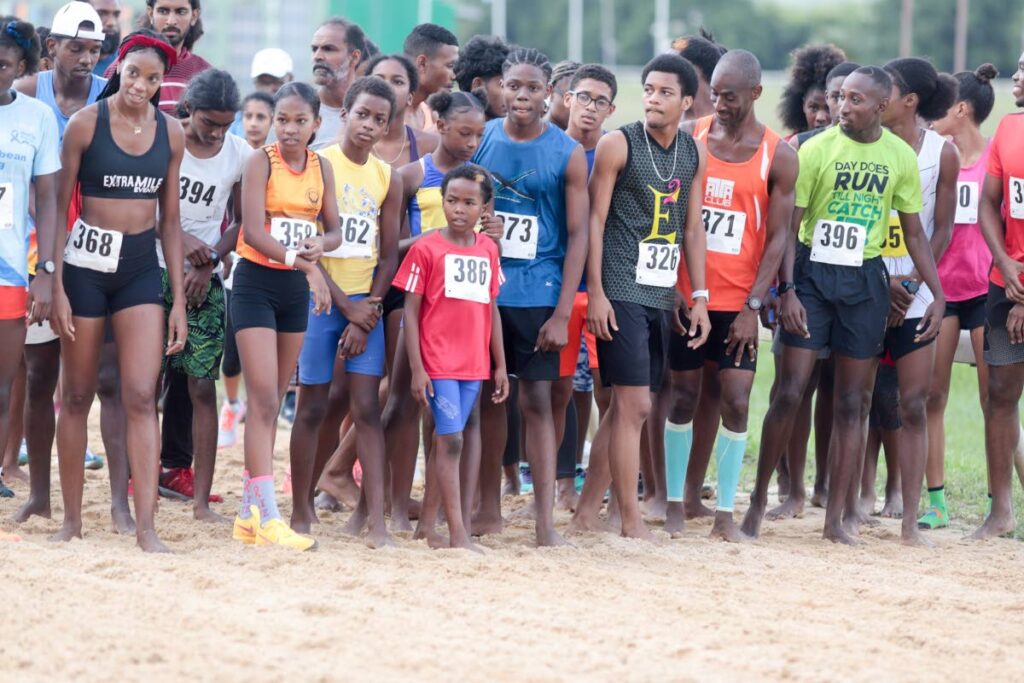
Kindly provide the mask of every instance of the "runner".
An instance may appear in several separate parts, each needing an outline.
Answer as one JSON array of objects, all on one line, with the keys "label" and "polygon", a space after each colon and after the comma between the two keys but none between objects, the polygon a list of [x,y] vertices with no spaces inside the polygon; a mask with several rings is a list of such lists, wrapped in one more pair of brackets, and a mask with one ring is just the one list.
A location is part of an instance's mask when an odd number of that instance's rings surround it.
[{"label": "runner", "polygon": [[[282,519],[277,507],[273,476],[273,456],[277,415],[300,354],[307,325],[307,306],[315,313],[331,310],[331,296],[318,262],[323,252],[338,248],[341,238],[335,194],[335,177],[330,164],[308,148],[319,126],[320,100],[312,87],[303,83],[288,83],[275,96],[275,129],[279,141],[250,156],[242,178],[242,228],[236,249],[239,257],[232,294],[232,318],[248,396],[242,502],[233,527],[233,538],[246,544],[278,545],[302,551],[317,548],[315,539],[295,533]],[[323,227],[323,236],[316,236],[318,217]]]},{"label": "runner", "polygon": [[[567,344],[567,329],[575,294],[582,276],[586,251],[587,169],[583,148],[558,128],[544,121],[544,101],[550,94],[551,64],[543,53],[531,48],[514,48],[503,65],[503,86],[507,117],[489,122],[474,161],[488,170],[496,184],[495,211],[504,223],[501,266],[507,280],[498,299],[509,372],[518,378],[519,404],[531,450],[528,454],[533,475],[536,506],[536,541],[541,546],[565,544],[553,525],[555,462],[559,442],[552,405],[552,386],[559,376],[559,352]],[[507,426],[504,404],[482,403],[481,428],[485,438],[481,468],[479,509],[471,525],[475,535],[502,531],[500,458],[505,449]],[[484,394],[493,393],[492,387],[484,385]]]},{"label": "runner", "polygon": [[356,78],[356,69],[365,51],[366,39],[364,32],[358,25],[339,17],[331,17],[319,26],[312,39],[313,81],[318,87],[321,123],[311,148],[315,150],[336,143],[342,127],[341,111],[348,88]]},{"label": "runner", "polygon": [[551,85],[552,91],[548,113],[548,120],[563,130],[567,130],[570,115],[569,108],[570,99],[566,97],[571,89],[570,83],[576,71],[581,67],[581,63],[570,60],[565,60],[553,66]]},{"label": "runner", "polygon": [[669,345],[671,311],[678,307],[674,288],[681,256],[685,258],[694,286],[688,344],[695,349],[704,344],[710,331],[707,308],[709,295],[705,285],[705,237],[700,210],[706,163],[706,147],[678,128],[698,89],[698,76],[692,64],[679,56],[668,52],[653,59],[643,70],[645,120],[625,126],[599,141],[591,189],[592,200],[590,254],[588,262],[588,328],[596,334],[602,382],[611,386],[611,404],[593,442],[589,469],[580,502],[573,520],[573,528],[584,531],[602,527],[597,518],[606,487],[612,483],[621,514],[621,535],[653,541],[657,540],[642,522],[636,496],[638,479],[641,431],[651,409],[652,396],[662,385]]},{"label": "runner", "polygon": [[[707,237],[706,282],[711,298],[709,303],[711,330],[708,344],[693,350],[682,335],[672,335],[669,350],[674,399],[665,433],[665,467],[669,493],[665,530],[678,537],[684,526],[683,490],[694,432],[693,424],[705,366],[709,364],[718,373],[722,426],[717,445],[718,486],[717,509],[711,534],[728,541],[746,540],[733,521],[733,505],[746,444],[749,401],[756,368],[760,310],[777,273],[789,236],[798,166],[795,151],[780,142],[779,135],[758,121],[754,108],[762,93],[760,63],[751,52],[731,49],[719,62],[711,79],[711,93],[716,115],[683,126],[708,147],[702,214]],[[680,287],[684,300],[690,299],[691,285],[686,271],[680,269]]]},{"label": "runner", "polygon": [[97,12],[101,20],[104,36],[99,60],[92,71],[96,76],[101,76],[116,59],[117,51],[121,41],[121,9],[120,0],[87,0]]},{"label": "runner", "polygon": [[418,75],[417,86],[413,91],[413,97],[405,116],[404,122],[416,129],[436,133],[436,125],[431,111],[426,101],[429,96],[441,90],[451,90],[455,79],[455,68],[459,54],[459,45],[456,36],[449,30],[436,24],[426,23],[415,26],[405,40],[403,46],[404,53],[415,65]]},{"label": "runner", "polygon": [[[385,162],[372,155],[373,146],[381,140],[396,111],[394,91],[378,77],[363,77],[354,83],[346,95],[342,115],[345,125],[343,142],[325,149],[323,155],[337,174],[336,198],[345,234],[340,248],[326,251],[322,266],[335,309],[322,313],[311,307],[307,334],[299,360],[299,396],[290,445],[293,493],[292,529],[305,533],[316,520],[313,499],[318,479],[338,444],[339,431],[346,412],[350,412],[364,478],[359,505],[345,527],[346,534],[359,535],[368,526],[368,544],[376,548],[394,543],[384,523],[384,437],[381,423],[379,389],[385,366],[385,344],[381,302],[397,270],[397,249],[402,191],[401,182]],[[334,375],[335,356],[345,359],[345,373]]]},{"label": "runner", "polygon": [[[192,410],[190,425],[194,447],[194,473],[192,458],[178,460],[162,459],[161,484],[175,481],[191,495],[194,518],[204,521],[227,521],[208,507],[216,457],[217,409],[216,384],[224,346],[225,295],[221,282],[221,254],[227,254],[234,248],[239,228],[237,212],[233,210],[225,232],[220,231],[229,207],[241,207],[241,180],[243,170],[252,150],[244,140],[227,132],[240,105],[237,86],[227,72],[210,69],[193,78],[181,101],[189,117],[182,121],[186,145],[180,171],[180,210],[184,252],[184,294],[187,304],[188,337],[183,351],[169,359],[167,366],[185,377]],[[162,253],[158,250],[162,269],[164,304],[169,313],[175,301]],[[165,433],[174,426],[166,416],[162,426]]]},{"label": "runner", "polygon": [[764,419],[756,485],[741,531],[757,537],[767,502],[767,486],[794,425],[794,416],[821,348],[830,346],[836,362],[834,422],[835,451],[830,460],[830,489],[823,536],[835,542],[855,544],[857,510],[847,507],[847,493],[856,490],[864,449],[864,422],[867,417],[878,354],[882,351],[889,308],[889,294],[881,252],[886,236],[890,208],[898,210],[909,255],[937,298],[925,311],[914,341],[925,341],[937,335],[944,303],[929,245],[917,214],[921,209],[920,181],[913,150],[881,126],[881,116],[891,97],[892,81],[883,68],[863,66],[844,80],[839,126],[818,135],[801,148],[793,224],[799,226],[799,245],[784,256],[780,286],[784,345],[781,372],[783,380]]},{"label": "runner", "polygon": [[957,200],[954,225],[950,243],[938,264],[938,272],[948,301],[937,343],[934,376],[928,400],[928,457],[926,472],[929,499],[927,512],[918,520],[919,527],[931,529],[948,526],[949,519],[945,496],[945,433],[944,414],[949,394],[952,365],[962,330],[969,331],[978,375],[979,397],[984,411],[988,387],[988,369],[984,359],[984,338],[985,304],[992,256],[978,225],[979,198],[989,155],[989,141],[981,134],[980,127],[992,111],[995,97],[991,81],[999,75],[994,65],[985,63],[973,71],[960,72],[955,75],[959,85],[957,99],[942,118],[933,122],[932,127],[935,132],[952,140],[960,154],[961,167],[957,183]]},{"label": "runner", "polygon": [[396,170],[409,163],[417,161],[422,154],[434,150],[438,145],[438,135],[415,129],[411,125],[399,123],[405,121],[407,111],[414,99],[414,94],[418,88],[418,77],[416,68],[407,56],[400,54],[377,56],[370,61],[367,68],[368,75],[379,77],[387,82],[395,92],[396,106],[395,123],[389,127],[387,133],[374,148],[373,154]]},{"label": "runner", "polygon": [[[54,115],[46,105],[12,89],[14,79],[37,68],[41,46],[32,24],[8,16],[0,19],[3,29],[0,33],[0,148],[4,161],[0,168],[0,262],[4,270],[0,280],[0,344],[5,350],[0,361],[0,444],[4,444],[11,411],[11,386],[21,364],[26,332],[26,317],[30,325],[47,319],[50,315],[54,267],[53,255],[57,221],[56,212],[57,172],[60,168],[58,127]],[[29,211],[30,188],[33,184],[40,270],[30,284],[27,270],[29,233],[31,226]],[[0,530],[0,541],[19,541],[19,536]]]},{"label": "runner", "polygon": [[468,430],[468,422],[480,420],[476,407],[483,379],[494,378],[495,392],[486,399],[499,404],[507,399],[509,383],[505,365],[500,316],[496,301],[502,279],[497,245],[485,235],[473,232],[492,199],[493,188],[484,168],[464,164],[448,172],[441,183],[447,226],[430,233],[411,247],[393,282],[406,290],[406,345],[412,372],[411,392],[422,407],[431,409],[436,427],[435,447],[427,468],[428,490],[438,489],[449,527],[449,546],[483,552],[471,540],[464,521],[470,518],[479,468],[481,443],[479,430]]},{"label": "runner", "polygon": [[[1012,500],[1013,455],[1020,439],[1019,403],[1024,385],[1024,284],[1021,279],[1024,267],[1024,156],[1020,152],[1020,141],[1024,132],[1024,116],[1016,112],[1002,119],[990,144],[986,176],[984,180],[979,210],[980,226],[993,258],[986,308],[986,325],[984,359],[989,369],[989,377],[985,421],[986,455],[991,496],[991,508],[984,522],[971,536],[976,539],[986,539],[1008,534],[1015,528]],[[1020,54],[1013,78],[1013,94],[1017,108],[1024,108],[1024,54]]]},{"label": "runner", "polygon": [[[176,51],[158,34],[144,29],[128,35],[120,46],[114,74],[97,103],[81,110],[67,126],[62,149],[63,169],[58,192],[58,226],[67,224],[75,183],[81,184],[81,214],[69,236],[57,231],[53,326],[62,339],[63,382],[62,405],[57,424],[61,488],[64,501],[64,523],[52,539],[62,541],[81,536],[83,475],[81,455],[85,448],[88,416],[96,388],[99,357],[108,315],[115,339],[125,413],[127,453],[133,477],[137,544],[146,552],[167,552],[155,531],[158,425],[154,410],[164,334],[160,273],[155,250],[156,232],[160,232],[172,290],[177,300],[168,317],[166,355],[181,352],[187,332],[183,294],[182,252],[178,200],[178,175],[184,147],[184,135],[178,122],[158,110],[161,79],[175,63]],[[151,227],[159,207],[158,229]]]},{"label": "runner", "polygon": [[460,50],[458,62],[455,67],[456,80],[460,90],[467,92],[476,91],[482,88],[486,95],[487,106],[486,113],[488,120],[505,116],[505,107],[502,86],[502,67],[511,47],[499,37],[478,35],[472,37]]},{"label": "runner", "polygon": [[[790,139],[789,143],[796,149],[809,139],[833,126],[838,124],[839,112],[841,104],[840,97],[842,84],[846,77],[858,68],[860,68],[860,64],[848,61],[844,61],[832,68],[825,78],[825,99],[829,117],[829,123],[824,126],[810,128]],[[815,112],[814,120],[817,120],[817,112]]]},{"label": "runner", "polygon": [[810,130],[827,126],[831,119],[826,96],[827,76],[832,69],[846,60],[845,52],[833,45],[810,45],[799,48],[792,53],[793,64],[789,73],[789,80],[782,94],[778,107],[778,111],[782,125],[795,135]]},{"label": "runner", "polygon": [[711,102],[709,81],[718,62],[727,49],[714,41],[713,35],[702,28],[699,36],[684,36],[676,39],[672,45],[672,49],[691,62],[697,71],[699,87],[697,92],[693,97],[693,104],[684,114],[685,120],[692,120],[714,114],[714,108]]}]

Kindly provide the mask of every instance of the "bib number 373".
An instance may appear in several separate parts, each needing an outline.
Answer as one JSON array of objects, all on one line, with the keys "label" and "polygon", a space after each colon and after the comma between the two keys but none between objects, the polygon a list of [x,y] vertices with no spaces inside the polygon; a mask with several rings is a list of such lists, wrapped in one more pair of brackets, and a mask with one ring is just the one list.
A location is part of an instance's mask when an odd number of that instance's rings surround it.
[{"label": "bib number 373", "polygon": [[635,281],[639,284],[660,287],[675,287],[680,259],[680,250],[678,244],[665,244],[640,242],[639,247]]},{"label": "bib number 373", "polygon": [[485,258],[455,254],[446,254],[444,267],[445,277],[445,297],[459,299],[485,304],[490,303],[490,290],[489,285],[491,276],[489,260]]},{"label": "bib number 373", "polygon": [[496,211],[495,215],[502,220],[504,228],[501,244],[502,257],[516,259],[534,259],[537,253],[539,228],[536,216]]},{"label": "bib number 373", "polygon": [[78,220],[75,224],[68,238],[64,255],[64,262],[79,267],[104,273],[113,273],[117,271],[123,237],[122,233],[95,227]]},{"label": "bib number 373", "polygon": [[811,248],[811,261],[846,266],[862,266],[866,232],[865,227],[858,224],[827,220],[819,220],[815,226]]}]

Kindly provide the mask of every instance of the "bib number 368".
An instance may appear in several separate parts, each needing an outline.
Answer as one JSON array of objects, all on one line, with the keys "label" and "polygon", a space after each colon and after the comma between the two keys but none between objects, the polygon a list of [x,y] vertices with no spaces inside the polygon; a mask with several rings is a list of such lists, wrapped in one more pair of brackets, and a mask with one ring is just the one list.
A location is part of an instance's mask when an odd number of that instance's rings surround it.
[{"label": "bib number 368", "polygon": [[639,284],[660,287],[673,287],[676,283],[680,257],[679,244],[662,244],[640,242],[639,247],[635,281]]},{"label": "bib number 368", "polygon": [[113,273],[117,271],[123,237],[122,233],[95,227],[78,220],[68,238],[64,256],[64,261],[69,264],[103,273]]},{"label": "bib number 368", "polygon": [[819,220],[815,227],[811,248],[811,260],[817,262],[848,266],[862,266],[866,231],[863,225],[827,220]]}]

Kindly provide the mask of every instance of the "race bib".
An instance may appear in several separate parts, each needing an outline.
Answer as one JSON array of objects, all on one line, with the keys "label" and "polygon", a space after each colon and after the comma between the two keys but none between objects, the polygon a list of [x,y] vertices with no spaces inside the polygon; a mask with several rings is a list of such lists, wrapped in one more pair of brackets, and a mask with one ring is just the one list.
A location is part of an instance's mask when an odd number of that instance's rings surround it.
[{"label": "race bib", "polygon": [[354,214],[340,214],[340,222],[342,237],[341,245],[335,250],[325,253],[324,256],[335,258],[373,258],[373,247],[376,243],[377,235],[377,223],[367,217]]},{"label": "race bib", "polygon": [[502,257],[517,259],[535,259],[537,252],[539,226],[536,216],[496,211],[495,215],[502,220],[504,227],[504,233],[501,241]]},{"label": "race bib", "polygon": [[223,215],[224,205],[217,200],[217,187],[213,185],[208,185],[201,181],[181,174],[179,195],[180,203],[180,217],[198,221],[208,221],[217,219],[218,208]]},{"label": "race bib", "polygon": [[908,255],[901,225],[898,215],[894,213],[890,216],[885,243],[883,244],[882,255],[886,257],[900,257]]},{"label": "race bib", "polygon": [[1024,179],[1014,177],[1010,176],[1009,185],[1010,194],[1008,201],[1010,208],[1010,217],[1017,219],[1024,219]]},{"label": "race bib", "polygon": [[283,217],[272,217],[270,235],[287,249],[298,249],[302,241],[316,235],[316,225],[312,222],[306,220]]},{"label": "race bib", "polygon": [[635,280],[638,284],[661,287],[674,287],[677,279],[680,256],[679,245],[675,244],[640,242],[638,248],[638,257]]},{"label": "race bib", "polygon": [[745,227],[746,213],[705,206],[702,209],[702,217],[706,233],[707,250],[725,254],[736,255],[740,254]]},{"label": "race bib", "polygon": [[122,233],[90,226],[79,219],[74,226],[66,244],[63,262],[79,267],[103,273],[113,273],[117,271],[123,237]]},{"label": "race bib", "polygon": [[978,182],[957,182],[957,203],[954,222],[957,224],[974,224],[978,223],[980,190]]},{"label": "race bib", "polygon": [[815,226],[811,247],[811,261],[847,266],[862,266],[866,232],[865,227],[858,224],[827,220],[819,220]]},{"label": "race bib", "polygon": [[485,258],[455,254],[445,254],[445,296],[449,298],[466,300],[485,304],[490,303],[489,283],[491,276],[489,260]]},{"label": "race bib", "polygon": [[11,230],[14,228],[14,198],[13,183],[9,182],[0,183],[0,231]]}]

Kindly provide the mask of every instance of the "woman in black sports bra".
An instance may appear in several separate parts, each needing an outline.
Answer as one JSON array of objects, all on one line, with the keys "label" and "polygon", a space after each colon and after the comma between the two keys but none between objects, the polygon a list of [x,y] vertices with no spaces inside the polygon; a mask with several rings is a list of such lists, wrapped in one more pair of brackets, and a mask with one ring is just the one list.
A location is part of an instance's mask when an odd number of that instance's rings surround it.
[{"label": "woman in black sports bra", "polygon": [[[79,183],[82,197],[79,218],[66,236],[62,230],[57,239],[52,326],[62,338],[63,402],[57,425],[59,463],[65,522],[52,539],[66,541],[80,536],[86,423],[96,390],[98,359],[108,315],[117,344],[129,461],[134,482],[137,544],[146,552],[167,552],[154,529],[159,461],[159,439],[155,400],[163,353],[170,355],[182,350],[187,333],[183,289],[183,250],[179,217],[178,178],[184,147],[184,133],[179,123],[156,108],[163,76],[174,63],[176,53],[161,35],[144,29],[126,37],[119,48],[117,70],[97,102],[75,114],[67,126],[62,149],[62,169],[58,191],[58,225],[66,224],[75,183]],[[155,249],[158,229],[176,304],[168,315],[166,347],[160,270]]]}]

